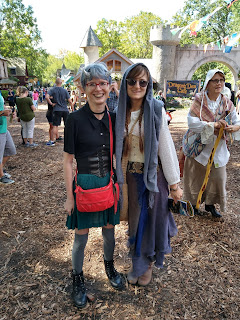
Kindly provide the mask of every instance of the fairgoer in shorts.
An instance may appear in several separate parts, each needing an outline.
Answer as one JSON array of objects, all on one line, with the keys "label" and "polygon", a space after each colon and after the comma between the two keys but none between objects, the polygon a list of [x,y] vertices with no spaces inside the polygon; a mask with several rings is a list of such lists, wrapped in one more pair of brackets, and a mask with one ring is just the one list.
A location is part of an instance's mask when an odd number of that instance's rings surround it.
[{"label": "fairgoer in shorts", "polygon": [[[67,117],[69,113],[69,111],[67,105],[67,101],[69,102],[72,110],[73,110],[73,106],[68,92],[66,89],[62,88],[62,82],[61,78],[57,78],[55,84],[56,82],[56,86],[50,89],[46,95],[46,99],[49,104],[53,107],[53,127],[52,134],[53,132],[52,139],[50,140],[55,141],[57,138],[58,131],[58,127],[61,123],[62,118],[65,126]],[[54,103],[50,100],[51,95],[54,102]]]},{"label": "fairgoer in shorts", "polygon": [[[46,113],[46,117],[48,121],[49,125],[49,136],[50,140],[45,144],[48,146],[55,146],[55,142],[54,140],[52,130],[53,132],[53,106],[48,103],[48,109]],[[64,138],[60,137],[58,131],[57,133],[56,140],[58,141],[63,139]],[[53,98],[51,95],[50,100],[53,104],[54,103]]]},{"label": "fairgoer in shorts", "polygon": [[4,107],[4,100],[1,94],[0,95],[0,183],[3,184],[10,184],[15,182],[11,179],[11,175],[4,170],[4,166],[8,160],[10,156],[12,156],[16,154],[16,149],[11,136],[8,130],[7,129],[7,118],[5,118],[11,114],[12,114],[12,110],[5,110]]}]

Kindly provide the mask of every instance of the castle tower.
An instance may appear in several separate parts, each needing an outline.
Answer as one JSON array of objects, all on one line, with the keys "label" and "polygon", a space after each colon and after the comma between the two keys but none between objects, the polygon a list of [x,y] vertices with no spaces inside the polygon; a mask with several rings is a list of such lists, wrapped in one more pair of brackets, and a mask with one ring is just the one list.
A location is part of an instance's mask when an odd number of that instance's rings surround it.
[{"label": "castle tower", "polygon": [[152,26],[150,33],[150,41],[153,45],[153,59],[154,71],[152,75],[157,81],[159,84],[160,89],[164,89],[164,79],[174,79],[175,70],[174,69],[176,52],[176,48],[180,41],[178,37],[178,33],[175,35],[172,34],[170,30],[170,24],[165,27],[162,25],[158,26]]},{"label": "castle tower", "polygon": [[84,50],[84,58],[85,66],[98,60],[99,56],[99,47],[102,47],[102,44],[90,26],[88,30],[87,30],[83,39],[81,43],[80,48],[83,48]]}]

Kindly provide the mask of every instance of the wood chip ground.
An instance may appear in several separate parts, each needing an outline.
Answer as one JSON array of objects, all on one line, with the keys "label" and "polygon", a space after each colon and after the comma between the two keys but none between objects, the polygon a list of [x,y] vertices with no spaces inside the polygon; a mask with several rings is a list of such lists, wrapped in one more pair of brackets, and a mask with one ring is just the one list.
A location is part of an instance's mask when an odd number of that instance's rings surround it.
[{"label": "wood chip ground", "polygon": [[[129,286],[124,291],[116,292],[110,286],[104,271],[101,229],[91,229],[85,255],[84,270],[88,292],[93,295],[92,300],[85,309],[79,310],[71,304],[71,253],[73,238],[73,233],[65,228],[66,214],[63,207],[66,195],[62,171],[63,153],[63,142],[58,142],[54,148],[45,145],[48,139],[48,124],[45,116],[46,106],[42,104],[36,114],[35,141],[40,145],[35,149],[25,148],[21,145],[20,124],[16,121],[8,126],[17,147],[17,155],[8,161],[8,171],[16,182],[10,185],[0,185],[1,200],[0,209],[0,320],[46,319],[77,320],[83,319],[90,320],[108,319],[125,320],[191,320],[206,320],[240,319],[240,281],[239,258],[240,168],[239,155],[240,143],[236,142],[230,147],[231,157],[227,168],[228,178],[227,185],[228,205],[223,220],[216,220],[206,213],[201,217],[190,218],[174,215],[179,230],[178,235],[172,239],[172,253],[166,257],[164,269],[154,269],[152,283],[145,288]],[[116,239],[115,262],[117,270],[126,274],[131,265],[126,246],[127,236],[127,223],[122,223],[116,227]],[[187,109],[175,111],[170,128],[177,150],[179,150],[183,134],[186,130],[186,121]],[[63,136],[63,126],[59,131]]]}]

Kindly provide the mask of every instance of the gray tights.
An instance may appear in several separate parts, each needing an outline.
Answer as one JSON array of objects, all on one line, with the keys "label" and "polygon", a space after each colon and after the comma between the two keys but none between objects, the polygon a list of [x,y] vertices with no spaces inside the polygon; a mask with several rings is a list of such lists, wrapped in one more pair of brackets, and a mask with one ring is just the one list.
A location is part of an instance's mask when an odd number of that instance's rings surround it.
[{"label": "gray tights", "polygon": [[[84,257],[84,252],[88,239],[88,233],[83,235],[80,235],[75,233],[75,235],[72,252],[72,267],[76,272],[78,274],[82,272]],[[113,260],[114,249],[115,247],[115,243],[114,228],[108,229],[103,227],[102,230],[103,242],[104,258],[107,262]]]}]

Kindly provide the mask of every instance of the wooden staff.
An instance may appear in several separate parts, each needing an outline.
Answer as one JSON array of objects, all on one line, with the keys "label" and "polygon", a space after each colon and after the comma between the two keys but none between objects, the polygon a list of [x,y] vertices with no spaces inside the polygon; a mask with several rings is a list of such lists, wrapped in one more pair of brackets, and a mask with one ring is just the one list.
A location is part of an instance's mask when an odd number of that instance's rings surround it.
[{"label": "wooden staff", "polygon": [[202,186],[198,195],[196,206],[196,209],[199,209],[201,203],[201,199],[204,191],[205,191],[209,178],[211,169],[213,162],[214,156],[218,145],[222,137],[224,129],[222,126],[219,131],[219,133],[214,145],[213,149],[212,150],[209,158],[208,161],[205,177],[203,182]]}]

